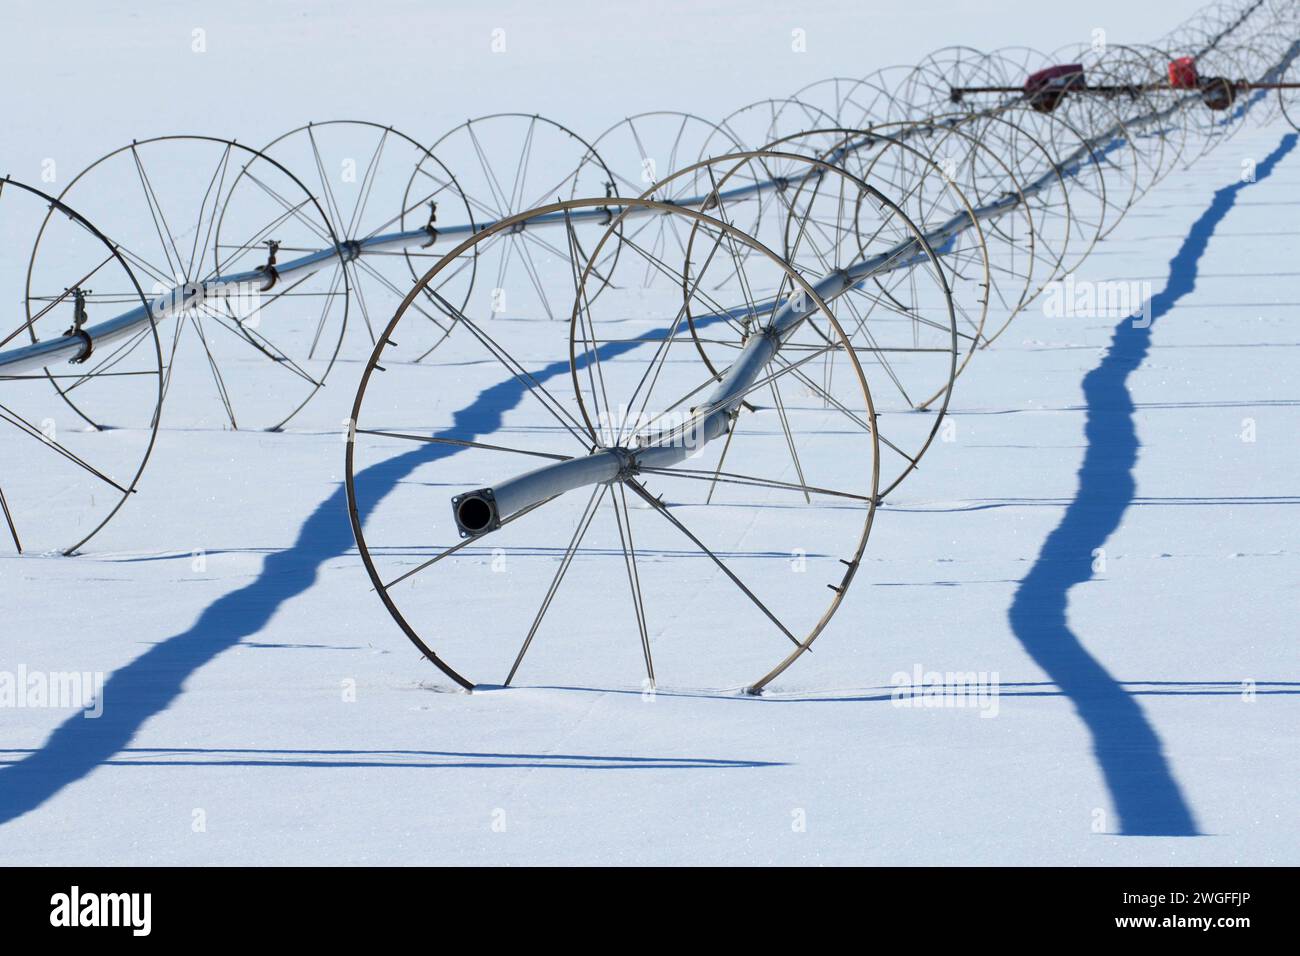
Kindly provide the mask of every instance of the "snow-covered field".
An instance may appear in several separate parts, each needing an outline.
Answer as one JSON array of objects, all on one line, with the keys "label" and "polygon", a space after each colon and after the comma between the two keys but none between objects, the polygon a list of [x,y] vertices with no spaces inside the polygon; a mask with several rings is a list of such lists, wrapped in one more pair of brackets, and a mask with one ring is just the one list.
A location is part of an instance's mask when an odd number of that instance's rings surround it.
[{"label": "snow-covered field", "polygon": [[[369,347],[355,323],[326,388],[283,435],[221,429],[209,383],[196,376],[171,388],[157,450],[134,500],[78,558],[0,554],[0,670],[103,672],[102,716],[38,707],[0,708],[0,861],[8,864],[463,863],[1300,864],[1297,771],[1297,435],[1300,149],[1287,125],[1254,127],[1152,190],[1085,262],[1077,279],[1149,281],[1154,322],[1057,316],[1032,307],[958,379],[949,413],[955,426],[878,512],[858,578],[817,646],[757,699],[736,690],[752,671],[705,686],[663,673],[657,693],[643,693],[620,556],[599,550],[584,558],[592,585],[567,612],[572,634],[608,617],[627,654],[573,640],[575,659],[546,658],[509,688],[464,694],[416,653],[373,594],[347,522],[342,430]],[[133,139],[171,132],[211,133],[258,145],[307,120],[370,118],[429,141],[468,117],[499,110],[541,111],[591,137],[628,113],[664,107],[716,118],[758,97],[783,96],[825,75],[856,75],[951,44],[1054,48],[1103,27],[1115,38],[1149,39],[1187,16],[1194,4],[869,4],[673,3],[622,9],[600,4],[378,4],[222,4],[199,13],[148,4],[11,5],[0,41],[0,73],[9,89],[0,170],[39,186],[43,160],[56,160],[56,189],[87,162]],[[987,673],[1000,692],[980,707],[898,706],[896,674]],[[410,401],[441,422],[494,381],[489,369],[461,372],[448,361],[431,369]],[[567,336],[550,323],[515,323],[498,333],[538,365],[567,358]],[[447,599],[445,628],[468,639],[494,631],[472,594]],[[744,552],[747,522],[713,524],[718,548]],[[778,588],[792,570],[781,553],[753,564]],[[433,487],[428,505],[443,522],[452,488]],[[794,29],[807,31],[807,53],[790,51]],[[505,29],[506,53],[489,49],[496,28]],[[205,30],[206,53],[192,52],[193,29]],[[1257,182],[1242,183],[1244,160],[1256,163]]]}]

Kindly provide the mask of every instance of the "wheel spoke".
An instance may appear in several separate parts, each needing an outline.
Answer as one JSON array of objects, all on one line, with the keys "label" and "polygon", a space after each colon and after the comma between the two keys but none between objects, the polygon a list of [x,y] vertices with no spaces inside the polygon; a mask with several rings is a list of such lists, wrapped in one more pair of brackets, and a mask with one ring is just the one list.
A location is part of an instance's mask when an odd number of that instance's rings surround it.
[{"label": "wheel spoke", "polygon": [[505,681],[503,686],[509,686],[518,670],[567,571],[609,487],[606,483],[595,486],[549,588]]},{"label": "wheel spoke", "polygon": [[629,589],[635,612],[639,634],[641,640],[649,687],[655,686],[655,680],[650,643],[633,538],[630,517],[627,506],[625,489],[620,483],[615,494],[611,495],[611,503],[614,509],[628,577]]},{"label": "wheel spoke", "polygon": [[836,497],[868,503],[872,500],[869,496],[811,485],[801,484],[719,470],[710,472],[680,467],[667,468],[645,467],[641,469],[643,473],[694,480],[735,484],[753,487],[796,492],[805,495],[818,495]]},{"label": "wheel spoke", "polygon": [[36,427],[6,406],[0,404],[0,420],[6,421],[20,431],[61,456],[70,462],[117,490],[126,495],[128,490],[53,439],[48,437]]},{"label": "wheel spoke", "polygon": [[781,632],[784,636],[797,646],[801,644],[780,620],[729,567],[655,497],[650,494],[636,479],[628,479],[624,482],[654,510],[671,523],[699,548]]},{"label": "wheel spoke", "polygon": [[[777,382],[773,381],[771,385],[772,393],[793,465],[798,476],[800,485],[806,486],[806,482],[782,397]],[[805,489],[805,500],[810,504],[812,500]]]},{"label": "wheel spoke", "polygon": [[585,447],[589,446],[589,440],[582,432],[582,426],[573,416],[541,383],[533,374],[529,372],[503,348],[460,310],[451,305],[441,294],[435,291],[430,293],[456,316],[458,321],[466,327],[488,350],[504,366],[519,380],[565,429],[569,431],[577,441]]},{"label": "wheel spoke", "polygon": [[[383,585],[383,589],[387,591],[397,584],[432,566],[445,558],[454,554],[478,540],[476,537],[468,537],[455,545],[440,552],[434,556]],[[519,519],[553,500],[553,496],[521,510],[501,521],[501,528]]]},{"label": "wheel spoke", "polygon": [[239,429],[235,416],[230,396],[220,369],[203,330],[196,316],[189,316],[189,320],[199,338],[207,360],[217,390],[225,411],[233,429]]},{"label": "wheel spoke", "polygon": [[438,436],[425,436],[379,430],[356,428],[355,433],[372,435],[426,443],[444,444],[461,447],[507,452],[532,456],[557,461],[571,460],[572,456],[567,456],[513,447]]},{"label": "wheel spoke", "polygon": [[178,278],[188,282],[188,277],[182,271],[182,259],[174,237],[168,225],[160,203],[146,173],[137,148],[133,143],[131,150],[137,173],[162,250],[167,259],[172,282]]},{"label": "wheel spoke", "polygon": [[0,509],[2,509],[9,530],[17,551],[22,554],[22,545],[11,513],[3,491],[3,487],[0,487]]}]

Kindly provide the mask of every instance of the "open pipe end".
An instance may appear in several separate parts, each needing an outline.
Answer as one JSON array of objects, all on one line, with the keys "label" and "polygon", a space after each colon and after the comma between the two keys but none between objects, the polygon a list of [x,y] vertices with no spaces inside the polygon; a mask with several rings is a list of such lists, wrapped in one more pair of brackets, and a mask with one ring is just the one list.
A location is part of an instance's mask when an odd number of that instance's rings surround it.
[{"label": "open pipe end", "polygon": [[453,513],[457,528],[462,538],[474,537],[499,528],[501,523],[492,489],[481,489],[452,498]]}]

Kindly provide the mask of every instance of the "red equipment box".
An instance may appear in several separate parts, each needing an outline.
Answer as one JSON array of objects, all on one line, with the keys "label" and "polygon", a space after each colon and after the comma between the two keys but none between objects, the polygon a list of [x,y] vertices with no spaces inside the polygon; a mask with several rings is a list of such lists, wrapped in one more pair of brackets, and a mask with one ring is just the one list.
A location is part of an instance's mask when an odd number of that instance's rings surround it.
[{"label": "red equipment box", "polygon": [[1040,112],[1051,112],[1057,107],[1067,91],[1084,87],[1086,84],[1083,64],[1063,64],[1046,68],[1029,75],[1024,84],[1024,91],[1032,108]]},{"label": "red equipment box", "polygon": [[1191,90],[1198,88],[1199,82],[1198,72],[1194,58],[1189,56],[1175,59],[1168,64],[1168,73],[1170,86],[1174,89]]}]

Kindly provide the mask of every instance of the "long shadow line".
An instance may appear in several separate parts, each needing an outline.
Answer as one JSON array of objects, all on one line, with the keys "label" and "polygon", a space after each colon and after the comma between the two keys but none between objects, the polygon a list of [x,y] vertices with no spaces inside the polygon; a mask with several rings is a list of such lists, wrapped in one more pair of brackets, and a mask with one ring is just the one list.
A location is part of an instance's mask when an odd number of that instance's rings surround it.
[{"label": "long shadow line", "polygon": [[147,760],[110,758],[99,765],[121,768],[144,767],[169,768],[240,767],[246,768],[363,769],[474,770],[479,769],[556,769],[594,771],[625,770],[739,769],[781,766],[785,764],[764,761],[748,762],[738,761],[723,765],[699,763],[688,759],[668,760],[653,764],[624,763],[596,764],[585,762],[559,763],[528,761],[456,762],[429,762],[421,763],[334,759],[289,761],[251,758],[218,760]]},{"label": "long shadow line", "polygon": [[[1136,699],[1087,651],[1067,623],[1069,591],[1074,586],[1092,579],[1093,549],[1103,546],[1136,496],[1134,472],[1139,448],[1128,378],[1148,354],[1154,324],[1195,288],[1198,268],[1210,240],[1248,183],[1241,181],[1217,190],[1210,204],[1192,226],[1170,263],[1168,283],[1150,299],[1150,324],[1124,319],[1115,327],[1110,344],[1100,363],[1082,379],[1087,411],[1085,430],[1086,449],[1078,474],[1078,491],[1056,528],[1047,537],[1033,566],[1020,582],[1008,613],[1011,627],[1027,652],[1069,699],[1091,735],[1093,750],[1120,821],[1121,833],[1131,835],[1197,835],[1195,818],[1167,761],[1161,741]],[[1256,168],[1256,180],[1263,180],[1296,145],[1297,136],[1289,133]]]},{"label": "long shadow line", "polygon": [[[245,586],[220,597],[203,610],[191,628],[164,639],[110,675],[102,687],[103,712],[99,718],[87,721],[79,711],[59,725],[40,749],[0,771],[0,826],[30,812],[126,748],[147,719],[167,709],[183,691],[185,680],[199,668],[241,641],[263,629],[281,605],[308,590],[315,582],[323,562],[346,554],[355,544],[347,516],[345,490],[342,485],[317,506],[303,524],[293,546],[268,555],[258,576]],[[418,442],[413,450],[368,467],[355,476],[360,514],[370,514],[381,499],[418,466],[455,454],[458,447]],[[526,386],[514,377],[483,389],[468,406],[454,413],[452,426],[437,435],[460,439],[488,435],[501,425],[504,413],[528,395]],[[568,360],[551,363],[532,373],[539,382],[569,374]],[[646,343],[619,341],[598,347],[601,361]]]},{"label": "long shadow line", "polygon": [[[677,691],[655,690],[658,697],[722,701],[753,706],[765,706],[787,704],[850,703],[890,703],[898,699],[902,688],[892,685],[823,694],[767,694],[756,696],[738,693],[681,690]],[[1122,681],[1129,694],[1145,696],[1228,696],[1242,698],[1244,690],[1239,680],[1220,681]],[[1025,697],[1062,697],[1067,696],[1050,682],[998,682],[996,693],[998,698]],[[533,689],[607,695],[641,696],[645,691],[635,688],[599,687],[572,685],[537,685]],[[1254,695],[1300,696],[1300,682],[1276,681],[1256,681]],[[924,690],[918,690],[902,696],[913,699],[924,700]],[[1180,688],[1166,690],[1160,687]]]},{"label": "long shadow line", "polygon": [[[404,750],[244,748],[145,748],[129,747],[121,749],[115,759],[105,760],[104,765],[120,767],[217,767],[399,769],[563,769],[596,770],[675,769],[734,769],[785,766],[782,762],[740,759],[687,757],[651,757],[626,755],[551,754]],[[0,750],[0,764],[12,763],[37,751],[25,749]]]}]

